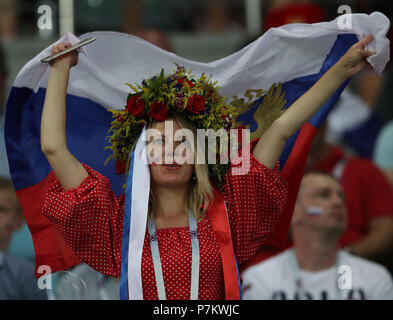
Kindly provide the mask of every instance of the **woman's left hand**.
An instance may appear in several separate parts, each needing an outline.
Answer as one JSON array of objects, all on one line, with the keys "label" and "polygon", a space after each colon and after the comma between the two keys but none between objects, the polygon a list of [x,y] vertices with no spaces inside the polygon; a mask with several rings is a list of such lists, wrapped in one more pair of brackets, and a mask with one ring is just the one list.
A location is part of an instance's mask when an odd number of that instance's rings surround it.
[{"label": "woman's left hand", "polygon": [[365,47],[375,38],[371,35],[369,35],[362,39],[351,47],[339,60],[336,65],[339,70],[343,75],[344,77],[348,78],[353,76],[362,70],[366,67],[368,63],[367,64],[366,58],[375,54],[377,52],[365,50]]}]

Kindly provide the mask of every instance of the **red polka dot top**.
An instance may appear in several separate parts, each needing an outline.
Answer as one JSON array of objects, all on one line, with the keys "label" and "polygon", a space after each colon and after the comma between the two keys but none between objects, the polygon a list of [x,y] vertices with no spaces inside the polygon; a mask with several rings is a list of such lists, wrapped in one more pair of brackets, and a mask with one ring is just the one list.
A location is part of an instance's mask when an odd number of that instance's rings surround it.
[{"label": "red polka dot top", "polygon": [[[65,191],[56,178],[46,194],[43,214],[47,216],[57,231],[80,259],[101,273],[116,277],[120,277],[121,261],[121,244],[125,195],[116,196],[111,189],[109,179],[83,163],[89,175],[78,187]],[[246,175],[232,175],[230,169],[227,173],[223,193],[228,215],[236,260],[239,265],[245,263],[251,259],[263,242],[274,230],[287,198],[287,183],[279,173],[278,165],[272,170],[261,164],[250,153],[250,169]],[[191,269],[191,243],[188,227],[157,228],[157,236],[167,299],[175,299],[186,300],[190,298]],[[219,246],[207,214],[198,224],[200,255],[199,300],[218,300],[225,299],[224,281]],[[146,231],[142,259],[142,275],[143,297],[148,300],[158,299],[152,258],[147,229]],[[251,151],[257,142],[252,141]]]}]

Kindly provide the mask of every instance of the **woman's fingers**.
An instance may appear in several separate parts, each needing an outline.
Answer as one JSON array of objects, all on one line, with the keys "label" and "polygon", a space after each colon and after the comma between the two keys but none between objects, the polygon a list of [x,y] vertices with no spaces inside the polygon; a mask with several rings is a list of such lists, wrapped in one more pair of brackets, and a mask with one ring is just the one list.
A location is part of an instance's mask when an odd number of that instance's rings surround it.
[{"label": "woman's fingers", "polygon": [[355,43],[356,49],[354,49],[358,52],[359,56],[359,58],[363,59],[373,55],[377,53],[374,51],[366,50],[365,48],[370,42],[374,40],[373,34],[372,36],[371,34],[361,39],[356,45]]},{"label": "woman's fingers", "polygon": [[369,57],[377,53],[374,51],[372,51],[361,49],[359,51],[359,59],[363,60],[364,59]]},{"label": "woman's fingers", "polygon": [[373,35],[370,34],[359,41],[358,44],[360,46],[363,48],[365,48],[373,39],[374,41],[374,39]]},{"label": "woman's fingers", "polygon": [[364,53],[364,57],[368,57],[373,55],[377,53],[374,51],[370,51],[364,50],[363,55]]},{"label": "woman's fingers", "polygon": [[61,52],[62,51],[63,51],[69,47],[73,46],[72,45],[71,43],[65,43],[67,44],[61,43],[58,44],[54,47],[58,49],[56,50]]},{"label": "woman's fingers", "polygon": [[72,44],[71,43],[67,43],[63,44],[64,43],[59,43],[59,44],[52,46],[51,50],[52,54],[55,54],[59,52],[63,51],[68,48],[72,46]]}]

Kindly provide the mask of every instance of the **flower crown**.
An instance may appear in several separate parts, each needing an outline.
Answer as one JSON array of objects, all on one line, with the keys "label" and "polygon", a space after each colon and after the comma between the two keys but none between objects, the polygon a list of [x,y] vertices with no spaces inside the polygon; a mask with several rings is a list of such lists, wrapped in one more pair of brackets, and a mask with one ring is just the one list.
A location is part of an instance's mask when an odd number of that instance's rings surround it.
[{"label": "flower crown", "polygon": [[[113,154],[107,159],[106,163],[112,158],[116,159],[116,173],[123,174],[126,170],[129,156],[137,141],[144,126],[154,121],[160,122],[165,120],[172,114],[180,114],[194,124],[196,128],[206,130],[210,128],[216,131],[220,129],[230,130],[237,113],[233,107],[225,104],[225,100],[218,92],[217,82],[211,81],[211,76],[202,75],[197,79],[191,74],[191,70],[187,71],[183,66],[177,65],[177,69],[165,76],[163,68],[160,74],[144,80],[139,84],[133,85],[127,84],[132,90],[127,99],[127,104],[123,110],[111,110],[114,119],[109,130],[110,136],[108,136],[111,146],[105,147],[112,150]],[[229,167],[229,164],[216,164],[209,165],[210,176],[218,187],[223,184],[223,175]]]}]

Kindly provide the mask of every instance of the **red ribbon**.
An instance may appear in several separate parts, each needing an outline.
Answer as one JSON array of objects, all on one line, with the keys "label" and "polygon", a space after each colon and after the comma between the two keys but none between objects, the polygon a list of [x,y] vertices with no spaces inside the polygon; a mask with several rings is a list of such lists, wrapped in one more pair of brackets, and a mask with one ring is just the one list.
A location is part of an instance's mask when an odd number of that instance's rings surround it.
[{"label": "red ribbon", "polygon": [[211,225],[219,243],[221,257],[223,270],[225,289],[225,300],[240,300],[240,292],[238,276],[236,264],[230,229],[229,222],[223,197],[220,191],[212,184],[214,191],[214,198],[207,212]]}]

